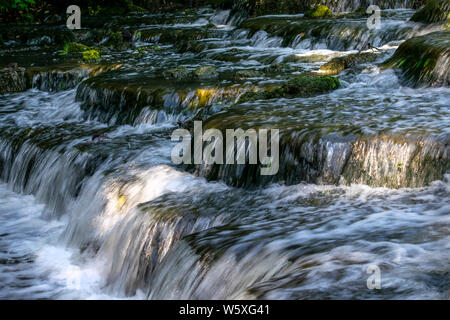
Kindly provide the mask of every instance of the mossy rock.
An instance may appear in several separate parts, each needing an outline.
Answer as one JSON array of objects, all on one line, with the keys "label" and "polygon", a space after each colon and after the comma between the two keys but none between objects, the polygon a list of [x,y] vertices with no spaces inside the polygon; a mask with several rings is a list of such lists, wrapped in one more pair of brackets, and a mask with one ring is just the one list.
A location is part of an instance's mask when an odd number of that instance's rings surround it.
[{"label": "mossy rock", "polygon": [[260,77],[261,75],[261,73],[260,72],[256,70],[251,70],[248,69],[244,70],[240,70],[236,71],[235,75],[235,79],[240,80],[247,80],[245,79]]},{"label": "mossy rock", "polygon": [[100,54],[98,51],[94,49],[90,49],[83,52],[83,54],[82,59],[87,62],[91,62],[98,61],[100,58]]},{"label": "mossy rock", "polygon": [[182,66],[178,66],[178,67],[171,69],[168,70],[163,73],[165,78],[168,79],[186,80],[187,79],[192,78],[191,70],[190,72],[186,67]]},{"label": "mossy rock", "polygon": [[350,56],[338,57],[334,58],[320,67],[320,71],[327,74],[331,74],[335,75],[338,74],[344,70],[355,65],[356,64],[356,60],[354,56],[352,55],[348,55]]},{"label": "mossy rock", "polygon": [[80,53],[86,51],[91,49],[87,46],[80,43],[74,42],[70,42],[65,44],[63,49],[64,53]]},{"label": "mossy rock", "polygon": [[431,0],[420,10],[413,15],[410,20],[412,21],[426,23],[431,23],[444,22],[450,19],[450,1],[446,0]]},{"label": "mossy rock", "polygon": [[11,67],[0,69],[0,94],[4,94],[25,91],[27,88],[27,82],[25,74],[25,68],[14,66],[16,67]]},{"label": "mossy rock", "polygon": [[334,77],[326,76],[301,76],[290,79],[282,88],[288,95],[303,96],[305,97],[329,92],[338,88],[340,85],[339,79]]},{"label": "mossy rock", "polygon": [[271,87],[260,91],[250,91],[243,94],[239,99],[239,103],[263,99],[285,98],[302,97],[309,97],[329,92],[336,89],[340,86],[340,82],[338,78],[329,76],[311,76],[301,76],[290,79],[280,86]]},{"label": "mossy rock", "polygon": [[327,6],[323,5],[318,5],[311,9],[306,11],[305,13],[305,17],[310,18],[324,18],[333,16],[331,11]]},{"label": "mossy rock", "polygon": [[218,77],[218,73],[215,67],[213,66],[201,66],[203,67],[198,67],[194,72],[194,76],[199,79],[214,79]]},{"label": "mossy rock", "polygon": [[382,64],[382,68],[392,68],[399,69],[402,73],[405,84],[413,86],[448,86],[450,83],[450,72],[448,67],[450,62],[450,33],[446,31],[432,33],[422,36],[409,39],[400,45],[392,57]]},{"label": "mossy rock", "polygon": [[376,60],[377,56],[375,53],[366,52],[368,53],[353,54],[345,56],[339,57],[334,58],[320,67],[320,71],[330,75],[334,75],[338,74],[344,70],[353,67],[359,63],[372,62]]}]

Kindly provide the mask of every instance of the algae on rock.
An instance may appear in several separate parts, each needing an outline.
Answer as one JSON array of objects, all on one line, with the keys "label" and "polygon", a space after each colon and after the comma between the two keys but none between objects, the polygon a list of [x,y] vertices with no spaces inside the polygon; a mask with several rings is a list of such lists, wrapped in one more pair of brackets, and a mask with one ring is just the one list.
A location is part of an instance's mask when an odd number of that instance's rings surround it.
[{"label": "algae on rock", "polygon": [[391,58],[384,62],[383,67],[400,69],[406,83],[413,86],[448,86],[450,83],[450,33],[446,31],[432,33],[422,36],[412,38],[402,43]]}]

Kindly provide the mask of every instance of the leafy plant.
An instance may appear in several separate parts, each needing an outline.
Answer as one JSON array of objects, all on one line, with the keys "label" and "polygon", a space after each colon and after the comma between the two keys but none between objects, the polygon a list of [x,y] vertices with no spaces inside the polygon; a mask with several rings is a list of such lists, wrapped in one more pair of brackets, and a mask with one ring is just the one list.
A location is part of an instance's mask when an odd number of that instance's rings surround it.
[{"label": "leafy plant", "polygon": [[35,0],[0,0],[0,12],[12,10],[20,10],[28,12],[30,6],[35,4]]},{"label": "leafy plant", "polygon": [[97,50],[93,49],[89,50],[87,50],[83,52],[83,57],[82,57],[84,61],[91,62],[95,61],[100,59],[100,54]]}]

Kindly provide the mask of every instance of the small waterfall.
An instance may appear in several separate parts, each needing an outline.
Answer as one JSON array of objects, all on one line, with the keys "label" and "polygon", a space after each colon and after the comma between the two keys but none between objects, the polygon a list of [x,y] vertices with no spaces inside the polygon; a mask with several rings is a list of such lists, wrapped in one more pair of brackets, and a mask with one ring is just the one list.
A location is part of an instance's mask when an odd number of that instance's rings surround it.
[{"label": "small waterfall", "polygon": [[[248,208],[237,221],[190,235],[171,248],[155,271],[147,288],[148,299],[349,299],[361,296],[365,299],[376,298],[371,291],[365,290],[366,268],[371,262],[383,266],[385,288],[395,288],[387,297],[422,297],[423,279],[419,275],[424,272],[436,271],[442,281],[446,281],[445,271],[449,256],[440,257],[438,253],[448,247],[448,236],[436,242],[432,235],[422,231],[422,223],[430,219],[445,219],[439,205],[449,187],[448,181],[436,182],[431,188],[419,192],[421,199],[430,199],[437,207],[424,210],[423,203],[415,201],[405,189],[386,194],[380,190],[357,185],[335,189],[302,185],[281,191],[274,187],[268,189],[276,195],[265,192],[252,194],[254,201],[260,201],[259,196],[265,196],[267,205],[254,212]],[[424,237],[418,242],[412,245],[393,241],[400,234],[404,235],[406,225],[411,233],[418,232]],[[445,298],[445,287],[436,282],[434,292],[428,291],[427,298]],[[277,212],[277,219],[271,215],[281,203],[290,210],[284,214]],[[388,202],[393,209],[383,212],[375,208]],[[422,261],[422,268],[417,271],[417,261]],[[316,196],[326,194],[325,199]]]},{"label": "small waterfall", "polygon": [[81,154],[77,152],[63,153],[57,150],[44,150],[25,142],[15,143],[10,141],[0,140],[0,158],[1,180],[9,184],[15,192],[26,194],[34,194],[38,202],[45,203],[49,216],[57,216],[66,212],[66,207],[68,203],[79,195],[82,183],[85,178],[90,175],[96,166],[96,161],[86,154]]},{"label": "small waterfall", "polygon": [[[127,171],[127,175],[104,177],[98,174],[90,179],[79,198],[73,204],[71,208],[72,213],[70,222],[64,236],[69,245],[80,248],[95,255],[95,259],[101,262],[107,275],[106,282],[109,290],[133,296],[137,290],[145,290],[153,271],[164,257],[168,250],[185,235],[200,231],[223,223],[225,217],[220,215],[211,215],[207,212],[203,212],[203,205],[210,202],[212,198],[217,197],[216,193],[226,190],[225,186],[218,184],[207,184],[203,181],[165,166],[157,166],[146,170],[137,170],[133,176]],[[175,208],[183,205],[180,201],[180,194],[187,194],[198,199],[198,212],[194,213],[187,207],[183,212]],[[203,190],[209,189],[210,195],[197,191],[192,191],[194,186]],[[170,202],[175,209],[171,209]]]},{"label": "small waterfall", "polygon": [[[270,42],[280,46],[306,50],[325,49],[344,51],[353,50],[359,50],[368,43],[374,46],[379,47],[389,43],[442,30],[443,25],[433,25],[425,26],[419,23],[409,22],[404,22],[412,15],[413,11],[408,11],[406,16],[400,15],[397,17],[387,17],[382,20],[381,29],[377,30],[368,30],[366,19],[352,19],[348,18],[311,20],[295,17],[289,19],[285,19],[270,17],[259,17],[246,20],[238,26],[239,28],[246,29],[250,31],[248,35],[253,41],[255,46],[263,46],[270,47]],[[236,37],[241,37],[243,34],[238,31],[234,33]],[[264,40],[260,37],[264,34]],[[278,41],[281,37],[282,41]],[[260,39],[256,41],[252,39]]]},{"label": "small waterfall", "polygon": [[251,164],[239,165],[216,164],[207,166],[197,165],[196,173],[210,180],[219,179],[237,187],[251,187],[265,185],[277,181],[282,181],[288,184],[296,184],[303,181],[319,184],[348,184],[359,183],[374,186],[380,186],[392,188],[411,187],[419,187],[441,178],[449,170],[450,160],[450,150],[447,141],[441,142],[434,139],[419,140],[396,138],[387,136],[381,137],[365,137],[361,138],[349,137],[344,138],[332,135],[327,135],[319,137],[314,136],[310,137],[306,134],[294,133],[280,136],[280,167],[278,173],[274,176],[260,176],[260,166]]},{"label": "small waterfall", "polygon": [[16,68],[10,68],[0,69],[0,94],[4,94],[18,92],[26,90],[27,86],[27,83],[25,75],[25,68],[18,67]]},{"label": "small waterfall", "polygon": [[321,2],[326,5],[334,12],[350,12],[355,10],[361,7],[365,8],[371,5],[376,5],[383,9],[413,8],[415,9],[421,6],[425,2],[420,0],[342,0],[338,1],[334,0],[322,0]]},{"label": "small waterfall", "polygon": [[227,101],[233,101],[246,91],[250,90],[253,86],[231,86],[221,87],[197,84],[195,90],[195,85],[184,86],[175,91],[156,83],[145,86],[133,85],[117,88],[114,83],[104,83],[97,77],[81,83],[77,91],[77,100],[81,102],[87,119],[93,119],[112,124],[132,124],[137,125],[143,123],[151,124],[164,122],[168,120],[184,120],[200,113],[208,113],[209,108],[218,103],[221,104]]},{"label": "small waterfall", "polygon": [[[7,239],[7,246],[0,240],[0,273],[12,261],[18,264],[14,275],[41,284],[59,282],[50,293],[33,293],[0,288],[1,298],[10,290],[19,298],[72,298],[72,288],[82,299],[93,295],[63,283],[72,276],[90,284],[82,270],[88,266],[94,270],[96,297],[142,297],[152,299],[305,299],[444,298],[448,297],[450,160],[447,72],[448,58],[439,39],[443,25],[425,26],[407,21],[413,10],[394,10],[387,15],[381,30],[368,32],[364,18],[305,19],[302,15],[267,16],[240,21],[243,16],[230,11],[213,12],[209,9],[193,13],[120,17],[112,22],[87,18],[88,24],[102,36],[107,27],[123,24],[136,37],[130,47],[149,41],[168,45],[155,46],[136,55],[139,50],[110,51],[106,61],[127,61],[123,64],[30,67],[13,80],[22,92],[2,95],[0,110],[0,196],[9,198],[0,202],[2,240]],[[203,119],[205,129],[270,128],[280,129],[280,168],[276,176],[260,176],[260,165],[185,165],[177,167],[171,162],[171,132],[178,127],[190,128],[192,120]],[[300,75],[317,73],[321,65],[334,57],[350,54],[331,50],[358,50],[366,41],[383,48],[371,62],[362,62],[339,73],[340,88],[311,97],[285,96],[243,102],[238,99],[244,92],[274,87]],[[441,49],[427,76],[418,76],[428,88],[402,86],[407,77],[400,53],[414,41]],[[325,1],[336,11],[346,11],[370,3],[393,7],[418,6],[418,1],[385,1]],[[366,290],[367,266],[373,264],[382,267],[384,292]],[[41,251],[28,247],[16,254],[10,247],[39,239],[48,246]],[[400,72],[373,65],[389,57],[400,42],[409,38],[390,61]],[[65,269],[65,274],[53,279],[52,269]],[[45,272],[37,266],[47,253]],[[206,66],[211,73],[199,73]],[[28,235],[27,228],[39,234]],[[416,36],[427,34],[427,41]],[[41,216],[40,225],[33,222]],[[25,264],[24,273],[17,272]]]},{"label": "small waterfall", "polygon": [[[448,32],[443,31],[430,34],[426,36],[412,38],[402,43],[393,56],[384,63],[385,67],[392,67],[400,69],[406,84],[414,86],[449,86],[450,82],[450,49],[448,46]],[[420,51],[420,55],[416,54]]]},{"label": "small waterfall", "polygon": [[122,65],[78,65],[74,66],[62,66],[49,70],[42,70],[42,68],[28,68],[27,73],[31,79],[31,87],[34,88],[45,91],[61,91],[74,88],[81,82],[86,79],[100,74],[106,71],[118,69]]}]

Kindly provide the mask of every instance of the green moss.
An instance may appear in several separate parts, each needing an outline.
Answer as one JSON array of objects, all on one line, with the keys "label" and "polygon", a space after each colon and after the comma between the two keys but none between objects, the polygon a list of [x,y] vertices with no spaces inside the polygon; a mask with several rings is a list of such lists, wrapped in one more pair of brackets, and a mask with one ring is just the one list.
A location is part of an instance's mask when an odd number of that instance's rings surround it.
[{"label": "green moss", "polygon": [[292,79],[287,82],[283,87],[285,89],[286,93],[291,95],[308,96],[324,93],[337,89],[340,85],[339,79],[334,77],[328,76],[301,76]]},{"label": "green moss", "polygon": [[444,22],[450,19],[450,1],[446,0],[431,0],[420,10],[415,13],[410,20],[416,22],[429,23]]},{"label": "green moss", "polygon": [[78,53],[83,52],[90,49],[88,46],[75,42],[68,42],[70,43],[66,43],[63,48],[63,54],[72,53]]},{"label": "green moss", "polygon": [[91,49],[92,50],[87,50],[83,52],[83,57],[82,57],[84,61],[89,62],[95,61],[100,59],[100,54],[97,50]]},{"label": "green moss", "polygon": [[426,85],[435,86],[448,85],[450,82],[450,73],[445,67],[444,61],[450,60],[450,50],[448,46],[450,42],[450,33],[446,31],[432,33],[422,36],[409,39],[400,45],[392,57],[382,64],[382,68],[392,68],[399,69],[402,73],[404,82],[408,85],[417,86]]},{"label": "green moss", "polygon": [[332,13],[330,9],[326,6],[322,5],[319,5],[305,12],[305,17],[312,18],[320,18],[331,17],[332,15]]},{"label": "green moss", "polygon": [[283,85],[269,88],[265,90],[257,91],[250,91],[243,94],[239,99],[239,103],[248,101],[252,101],[262,99],[287,98],[298,97],[307,97],[326,93],[336,89],[340,86],[339,78],[328,76],[300,76],[291,79],[284,83]]}]

